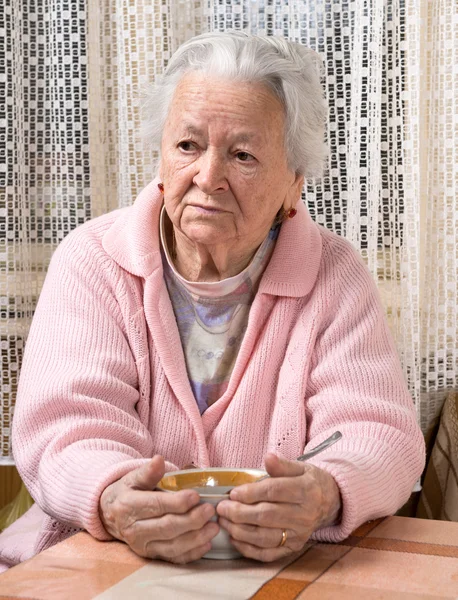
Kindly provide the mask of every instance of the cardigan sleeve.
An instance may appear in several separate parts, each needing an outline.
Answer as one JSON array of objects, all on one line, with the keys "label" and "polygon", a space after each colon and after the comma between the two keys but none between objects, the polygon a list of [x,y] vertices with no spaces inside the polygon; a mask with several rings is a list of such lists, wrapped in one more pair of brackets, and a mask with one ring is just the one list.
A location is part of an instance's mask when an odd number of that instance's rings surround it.
[{"label": "cardigan sleeve", "polygon": [[[105,487],[144,463],[153,453],[152,437],[135,410],[139,395],[136,363],[127,339],[124,323],[115,294],[119,268],[105,253],[93,230],[83,226],[69,235],[60,245],[53,256],[28,337],[21,373],[13,424],[13,450],[17,468],[32,496],[44,512],[58,520],[86,530],[98,539],[111,539],[101,524],[98,510],[100,496]],[[173,470],[176,466],[166,463],[166,470]]]},{"label": "cardigan sleeve", "polygon": [[374,281],[360,258],[347,242],[342,241],[337,249],[327,248],[324,254],[323,267],[326,282],[321,291],[323,305],[327,304],[326,317],[316,341],[312,367],[309,375],[305,405],[307,422],[307,447],[312,448],[336,430],[340,430],[344,436],[338,443],[308,462],[329,472],[338,484],[342,500],[342,517],[338,525],[321,529],[314,534],[315,539],[323,541],[341,541],[365,521],[392,514],[406,502],[424,466],[425,456],[424,438],[417,422],[414,405],[406,386],[394,343],[391,337]]}]

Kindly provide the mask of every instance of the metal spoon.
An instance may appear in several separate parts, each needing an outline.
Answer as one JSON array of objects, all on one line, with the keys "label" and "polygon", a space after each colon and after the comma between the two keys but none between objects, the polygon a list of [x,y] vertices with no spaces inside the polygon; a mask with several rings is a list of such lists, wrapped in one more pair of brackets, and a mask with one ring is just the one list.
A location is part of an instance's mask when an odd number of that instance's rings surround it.
[{"label": "metal spoon", "polygon": [[342,438],[342,433],[339,431],[335,431],[332,435],[317,446],[316,447],[300,456],[295,460],[300,461],[305,461],[311,458],[332,445],[340,439]]},{"label": "metal spoon", "polygon": [[[302,462],[307,460],[313,457],[332,445],[340,439],[342,438],[342,433],[339,431],[335,431],[332,435],[317,446],[311,450],[298,457],[296,460]],[[268,474],[256,480],[256,482],[259,482],[270,477]]]},{"label": "metal spoon", "polygon": [[[339,440],[342,436],[341,431],[336,431],[328,438],[316,447],[300,456],[295,460],[299,461],[305,461],[321,452]],[[235,486],[230,485],[228,486],[217,486],[209,485],[208,481],[206,487],[193,488],[201,494],[209,494],[222,495],[229,494]],[[254,484],[261,481],[270,477],[271,476],[267,474],[255,480]]]}]

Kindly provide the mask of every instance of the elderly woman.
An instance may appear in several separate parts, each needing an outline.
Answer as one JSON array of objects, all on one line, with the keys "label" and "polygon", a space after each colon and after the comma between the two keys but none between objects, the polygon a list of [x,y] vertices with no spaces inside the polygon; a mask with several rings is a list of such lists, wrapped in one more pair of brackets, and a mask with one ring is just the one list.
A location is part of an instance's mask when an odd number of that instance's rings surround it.
[{"label": "elderly woman", "polygon": [[[202,558],[221,527],[228,531],[235,546],[244,556],[269,562],[301,549],[309,538],[338,542],[364,521],[395,512],[407,499],[424,465],[424,443],[373,281],[350,243],[313,223],[300,199],[305,177],[317,175],[324,156],[323,133],[325,112],[315,54],[301,46],[279,39],[233,33],[204,35],[188,41],[175,53],[149,101],[149,138],[160,141],[159,177],[144,189],[133,205],[92,220],[69,234],[53,256],[27,343],[14,422],[14,455],[21,475],[36,502],[34,513],[40,522],[40,532],[12,558],[4,547],[3,558],[11,564],[51,545],[81,528],[100,540],[121,539],[140,555],[182,563]],[[191,465],[266,468],[271,479],[238,487],[216,510],[190,489],[169,496],[153,489],[164,473]],[[304,465],[293,460],[338,429],[344,434],[339,442]]]}]

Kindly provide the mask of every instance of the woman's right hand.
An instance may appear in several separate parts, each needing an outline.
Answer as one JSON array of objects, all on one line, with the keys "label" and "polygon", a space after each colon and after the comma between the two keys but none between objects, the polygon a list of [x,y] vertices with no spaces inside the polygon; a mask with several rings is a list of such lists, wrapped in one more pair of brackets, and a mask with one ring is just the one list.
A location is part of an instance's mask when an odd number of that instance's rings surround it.
[{"label": "woman's right hand", "polygon": [[194,490],[184,490],[171,494],[153,490],[165,472],[164,458],[155,455],[150,462],[130,472],[120,479],[107,487],[102,493],[100,501],[100,516],[106,530],[114,537],[126,543],[137,554],[143,557],[163,559],[170,562],[182,564],[197,560],[210,550],[212,540],[220,529],[216,522],[209,522],[216,512],[211,504],[199,504],[199,495]]}]

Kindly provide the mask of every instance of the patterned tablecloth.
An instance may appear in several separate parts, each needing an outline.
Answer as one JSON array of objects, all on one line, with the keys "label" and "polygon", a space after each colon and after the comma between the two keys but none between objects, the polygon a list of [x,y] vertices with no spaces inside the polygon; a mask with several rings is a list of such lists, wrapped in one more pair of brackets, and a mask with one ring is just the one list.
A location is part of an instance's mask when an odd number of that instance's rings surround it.
[{"label": "patterned tablecloth", "polygon": [[247,560],[221,561],[202,560],[184,567],[139,558],[119,542],[98,542],[85,533],[78,534],[0,576],[0,598],[39,600],[89,599],[106,600],[156,598],[163,600],[220,599],[291,600],[295,599],[384,600],[423,600],[437,598],[458,598],[458,523],[397,517],[389,517],[362,526],[341,544],[311,544],[302,554],[281,562],[266,565]]}]

